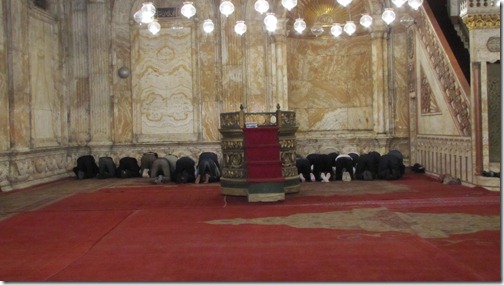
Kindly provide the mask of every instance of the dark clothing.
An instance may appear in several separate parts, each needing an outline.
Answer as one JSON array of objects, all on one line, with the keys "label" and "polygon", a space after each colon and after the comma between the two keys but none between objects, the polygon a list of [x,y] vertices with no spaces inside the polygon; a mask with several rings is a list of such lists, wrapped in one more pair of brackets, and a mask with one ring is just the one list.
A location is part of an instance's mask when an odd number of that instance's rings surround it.
[{"label": "dark clothing", "polygon": [[321,173],[322,174],[327,175],[327,173],[331,174],[332,177],[332,170],[333,162],[331,161],[331,157],[327,154],[311,154],[307,156],[307,158],[313,166],[312,174],[313,173],[314,174],[316,181],[322,181]]},{"label": "dark clothing", "polygon": [[353,170],[354,164],[353,160],[350,155],[346,154],[340,154],[336,159],[335,165],[336,164],[335,176],[335,180],[342,180],[343,172],[345,171],[349,172],[350,176],[353,181],[354,177],[354,172]]},{"label": "dark clothing", "polygon": [[401,171],[401,165],[404,166],[401,161],[396,155],[391,154],[388,154],[381,156],[379,163],[378,170],[378,177],[379,179],[390,180],[395,180],[401,178],[403,173],[405,173]]},{"label": "dark clothing", "polygon": [[220,168],[220,166],[217,154],[212,152],[204,152],[200,154],[198,161],[200,161],[206,159],[211,159],[215,164],[218,168],[219,170]]},{"label": "dark clothing", "polygon": [[149,172],[149,175],[152,167],[153,162],[158,158],[158,154],[154,152],[146,152],[148,153],[144,153],[141,158],[140,168],[140,172],[142,175],[144,171],[146,168]]},{"label": "dark clothing", "polygon": [[352,158],[353,163],[353,167],[355,168],[358,162],[358,160],[360,156],[359,154],[354,152],[351,152],[347,154]]},{"label": "dark clothing", "polygon": [[377,179],[378,177],[378,169],[379,163],[381,156],[381,154],[375,151],[372,151],[368,153],[368,157],[370,168],[369,170],[371,171],[373,179]]},{"label": "dark clothing", "polygon": [[100,179],[115,177],[116,175],[116,166],[112,158],[110,157],[100,157],[99,160],[98,164],[99,168],[99,172],[97,176],[97,178],[102,178]]},{"label": "dark clothing", "polygon": [[306,158],[299,156],[297,156],[296,159],[296,166],[298,174],[302,174],[303,178],[304,176],[305,181],[311,182],[311,176],[310,178],[311,169],[311,165],[310,161]]},{"label": "dark clothing", "polygon": [[79,157],[77,160],[77,166],[73,168],[73,170],[76,175],[78,179],[82,179],[93,178],[98,174],[98,170],[99,170],[94,157],[91,155],[86,155]]},{"label": "dark clothing", "polygon": [[[356,167],[355,168],[355,175],[356,179],[361,180],[370,180],[377,179],[378,173],[378,166],[381,155],[377,152],[373,151],[366,154],[363,154],[358,158]],[[369,173],[364,173],[367,171]]]},{"label": "dark clothing", "polygon": [[186,156],[179,158],[176,163],[176,166],[174,174],[176,184],[177,183],[194,183],[195,181],[195,162],[192,158]]},{"label": "dark clothing", "polygon": [[397,150],[392,150],[388,152],[390,153],[389,154],[396,156],[399,159],[400,163],[400,168],[401,176],[404,175],[405,171],[405,166],[403,162],[403,156],[401,152]]},{"label": "dark clothing", "polygon": [[336,165],[335,163],[336,159],[340,153],[336,152],[331,152],[333,153],[329,153],[328,155],[332,163],[332,166],[335,167]]},{"label": "dark clothing", "polygon": [[[204,152],[199,155],[197,170],[197,175],[199,175],[200,179],[204,179],[205,175],[208,174],[209,178],[207,182],[211,183],[212,182],[216,182],[220,181],[221,172],[220,171],[220,167],[217,154],[210,152]],[[195,182],[200,182],[199,180]]]},{"label": "dark clothing", "polygon": [[216,182],[220,181],[220,170],[214,160],[213,160],[209,158],[204,158],[198,161],[197,172],[200,178],[201,179],[199,180],[204,179],[205,175],[209,175],[208,183]]},{"label": "dark clothing", "polygon": [[139,167],[137,159],[133,157],[125,157],[120,159],[119,166],[117,170],[117,174],[116,175],[121,178],[126,178],[139,177],[141,176],[140,171],[140,167]]}]

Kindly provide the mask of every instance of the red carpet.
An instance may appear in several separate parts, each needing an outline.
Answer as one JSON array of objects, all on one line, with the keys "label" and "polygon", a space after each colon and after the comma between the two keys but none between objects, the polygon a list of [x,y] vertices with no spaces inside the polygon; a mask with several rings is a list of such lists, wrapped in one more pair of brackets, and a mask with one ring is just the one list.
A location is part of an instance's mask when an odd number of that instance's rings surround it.
[{"label": "red carpet", "polygon": [[501,281],[500,240],[500,193],[457,185],[444,185],[422,175],[408,174],[404,179],[392,182],[378,181],[364,181],[317,183],[304,183],[300,193],[286,196],[286,201],[274,203],[248,203],[246,197],[225,197],[220,194],[218,185],[176,185],[108,188],[91,193],[79,193],[32,213],[19,214],[0,223],[0,280],[11,281],[490,281]]}]

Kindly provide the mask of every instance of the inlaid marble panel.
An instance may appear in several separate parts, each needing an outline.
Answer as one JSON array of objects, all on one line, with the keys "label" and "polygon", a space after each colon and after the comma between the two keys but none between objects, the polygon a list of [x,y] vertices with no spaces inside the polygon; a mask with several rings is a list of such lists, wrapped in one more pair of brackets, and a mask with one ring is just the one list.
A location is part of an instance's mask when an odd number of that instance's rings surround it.
[{"label": "inlaid marble panel", "polygon": [[188,139],[195,131],[194,123],[195,115],[194,103],[196,99],[193,88],[194,79],[193,68],[192,28],[186,26],[181,29],[175,29],[163,28],[157,36],[151,36],[147,30],[140,28],[138,38],[134,39],[135,43],[132,48],[133,91],[134,105],[135,135],[139,141],[152,140],[165,140],[168,134],[186,134],[179,139]]},{"label": "inlaid marble panel", "polygon": [[51,19],[39,13],[32,13],[29,22],[29,55],[30,65],[31,103],[32,137],[35,147],[53,146],[57,144],[61,137],[61,104],[60,95],[56,86],[59,82],[59,71],[58,61],[59,57],[58,38],[58,33],[54,33],[55,27],[55,22]]},{"label": "inlaid marble panel", "polygon": [[343,40],[331,39],[322,39],[308,40],[288,38],[289,109],[296,110],[297,114],[307,114],[307,116],[297,116],[301,131],[308,130],[337,130],[360,129],[372,129],[373,124],[372,119],[373,88],[371,64],[371,53],[370,38],[366,36]]},{"label": "inlaid marble panel", "polygon": [[[7,51],[5,48],[5,42],[6,40],[4,31],[5,27],[5,22],[0,20],[0,88],[0,123],[1,127],[0,128],[0,152],[3,151],[8,150],[10,146],[9,133],[9,100],[7,90],[7,70],[6,61]],[[2,167],[0,166],[0,181],[2,181],[5,177],[5,171],[2,171]],[[0,0],[0,13],[4,10],[3,4]],[[0,165],[2,164],[0,160]],[[0,183],[1,188],[1,182]]]},{"label": "inlaid marble panel", "polygon": [[410,99],[408,89],[408,76],[407,53],[407,38],[405,33],[396,33],[393,38],[393,63],[395,96],[394,100],[395,106],[395,117],[394,126],[396,135],[401,136],[409,136],[409,122],[410,118],[408,108]]}]

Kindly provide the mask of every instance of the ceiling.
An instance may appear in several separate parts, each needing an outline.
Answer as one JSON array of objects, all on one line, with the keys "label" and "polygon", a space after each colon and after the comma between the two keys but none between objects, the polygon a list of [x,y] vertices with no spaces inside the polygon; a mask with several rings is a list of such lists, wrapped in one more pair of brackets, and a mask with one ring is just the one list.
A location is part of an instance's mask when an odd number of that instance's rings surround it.
[{"label": "ceiling", "polygon": [[[370,13],[370,9],[381,9],[383,0],[354,0],[346,7],[342,6],[334,0],[298,0],[297,6],[290,11],[288,11],[286,16],[289,18],[288,24],[288,28],[293,31],[292,26],[297,18],[303,18],[307,25],[307,31],[303,33],[305,37],[315,37],[310,33],[310,28],[317,22],[326,28],[326,34],[328,34],[328,27],[332,26],[333,23],[345,24],[347,21],[352,20],[358,25],[361,16],[365,13]],[[373,5],[378,7],[379,8],[373,7]],[[359,34],[359,28],[357,32]]]}]

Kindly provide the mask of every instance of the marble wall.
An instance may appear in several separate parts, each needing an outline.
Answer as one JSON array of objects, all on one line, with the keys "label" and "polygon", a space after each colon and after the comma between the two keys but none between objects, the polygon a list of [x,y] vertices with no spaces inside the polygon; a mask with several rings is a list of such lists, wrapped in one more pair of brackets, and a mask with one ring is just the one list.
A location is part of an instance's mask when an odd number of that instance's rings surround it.
[{"label": "marble wall", "polygon": [[[170,11],[158,19],[162,27],[159,35],[153,36],[133,21],[132,16],[141,6],[143,0],[51,0],[48,11],[35,7],[30,0],[8,0],[0,2],[0,9],[6,17],[0,24],[0,57],[4,66],[0,74],[0,190],[7,191],[75,175],[71,171],[80,155],[111,156],[117,163],[121,157],[132,156],[138,159],[147,151],[197,158],[202,151],[212,151],[220,154],[219,113],[238,111],[242,103],[246,112],[275,111],[278,103],[282,110],[296,111],[297,125],[297,149],[302,156],[314,152],[364,152],[375,150],[384,153],[391,149],[398,149],[405,155],[406,163],[424,161],[422,157],[431,157],[434,142],[445,142],[447,136],[455,137],[455,143],[471,162],[471,154],[465,154],[472,128],[467,126],[467,105],[453,85],[452,77],[440,77],[446,66],[431,61],[437,57],[428,38],[399,26],[392,29],[379,28],[371,32],[341,39],[289,37],[286,19],[280,16],[278,32],[271,36],[263,29],[261,17],[252,10],[254,0],[234,1],[236,12],[228,18],[218,16],[218,1],[206,0],[194,1],[199,16],[187,20],[175,12],[184,4],[182,0],[153,0],[156,7]],[[207,35],[201,29],[202,19],[215,18],[216,31]],[[233,31],[234,21],[245,19],[248,25],[247,33],[240,37]],[[128,71],[127,76],[119,77],[119,69]]]}]

